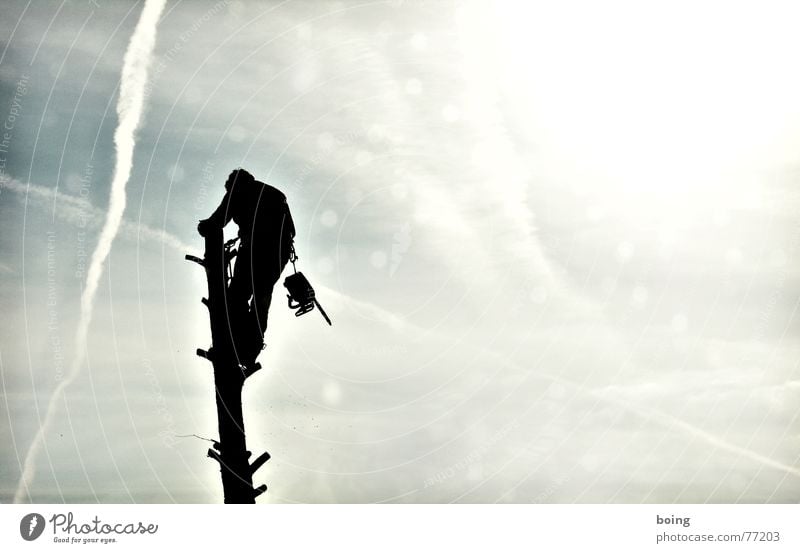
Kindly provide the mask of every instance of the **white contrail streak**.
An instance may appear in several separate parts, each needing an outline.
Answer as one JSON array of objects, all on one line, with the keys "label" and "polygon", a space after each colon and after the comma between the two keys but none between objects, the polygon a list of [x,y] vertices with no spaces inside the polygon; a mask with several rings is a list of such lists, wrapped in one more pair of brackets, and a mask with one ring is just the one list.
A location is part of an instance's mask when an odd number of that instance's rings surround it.
[{"label": "white contrail streak", "polygon": [[126,202],[126,185],[131,172],[136,131],[140,124],[144,102],[144,93],[156,37],[157,24],[165,4],[165,0],[147,0],[133,33],[124,57],[117,108],[118,124],[114,136],[117,158],[111,186],[108,212],[97,245],[90,262],[85,287],[81,295],[80,318],[76,332],[76,354],[66,378],[60,382],[52,394],[45,417],[32,443],[25,460],[21,477],[14,498],[15,503],[21,502],[28,494],[35,475],[36,458],[44,443],[44,438],[51,423],[53,415],[69,384],[75,380],[85,360],[85,348],[94,300],[104,265],[121,224]]},{"label": "white contrail streak", "polygon": [[[628,401],[597,390],[593,390],[571,380],[545,371],[538,370],[535,374],[573,388],[600,401],[611,403],[634,414],[657,423],[665,427],[679,429],[713,446],[747,458],[752,461],[800,478],[800,469],[786,464],[726,440],[670,414],[649,406]],[[519,371],[526,371],[523,367],[511,361],[500,354],[484,348],[476,348],[480,352],[492,356],[500,362],[508,365]]]},{"label": "white contrail streak", "polygon": [[[86,228],[97,229],[102,228],[106,219],[106,211],[94,206],[86,199],[63,193],[47,187],[30,183],[25,183],[9,178],[0,178],[0,189],[8,190],[17,194],[29,205],[48,211],[54,204],[57,206],[54,213],[56,217],[68,223]],[[199,253],[198,247],[184,242],[181,238],[162,229],[152,227],[143,223],[122,219],[116,236],[135,242],[150,242],[161,243],[181,253]]]}]

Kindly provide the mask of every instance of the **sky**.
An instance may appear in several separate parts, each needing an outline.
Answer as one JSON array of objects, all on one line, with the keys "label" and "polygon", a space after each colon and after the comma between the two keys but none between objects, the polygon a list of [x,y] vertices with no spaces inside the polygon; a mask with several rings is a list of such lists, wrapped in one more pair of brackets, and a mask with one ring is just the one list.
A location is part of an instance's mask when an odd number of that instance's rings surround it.
[{"label": "sky", "polygon": [[110,208],[122,67],[143,2],[4,2],[0,22],[0,170],[0,441],[0,502],[12,502],[28,452],[47,415],[49,401],[77,358],[80,370],[55,405],[25,502],[202,503],[222,501],[218,467],[205,453],[217,433],[212,368],[193,351],[210,345],[203,272],[182,257],[203,250],[195,228],[221,201],[226,175],[239,165],[286,193],[297,228],[298,268],[310,278],[334,326],[314,312],[295,319],[277,285],[260,370],[246,383],[243,399],[248,448],[273,455],[253,480],[270,487],[258,502],[557,503],[793,503],[800,500],[800,380],[797,306],[800,301],[800,77],[795,68],[800,39],[793,26],[800,8],[790,2],[462,2],[407,0],[372,2],[167,2],[157,26],[121,224],[103,268],[85,341],[75,338],[88,268]]}]

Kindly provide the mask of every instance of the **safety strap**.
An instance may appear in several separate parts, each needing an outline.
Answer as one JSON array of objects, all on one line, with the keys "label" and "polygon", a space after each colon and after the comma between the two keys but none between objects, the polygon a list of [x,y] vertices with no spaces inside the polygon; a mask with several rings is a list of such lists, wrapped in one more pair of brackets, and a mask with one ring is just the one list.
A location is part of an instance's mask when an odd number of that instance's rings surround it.
[{"label": "safety strap", "polygon": [[289,260],[292,264],[294,273],[295,275],[297,273],[296,266],[296,261],[299,259],[296,253],[295,246],[294,247],[294,242],[293,240],[290,249]]}]

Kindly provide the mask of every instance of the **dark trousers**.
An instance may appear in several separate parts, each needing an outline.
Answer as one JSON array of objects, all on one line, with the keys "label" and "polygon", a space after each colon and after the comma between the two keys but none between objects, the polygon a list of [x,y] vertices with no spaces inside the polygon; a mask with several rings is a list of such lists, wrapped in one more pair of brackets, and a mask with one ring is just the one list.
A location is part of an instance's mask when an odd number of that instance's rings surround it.
[{"label": "dark trousers", "polygon": [[273,247],[261,249],[257,243],[255,247],[249,242],[242,240],[239,246],[232,278],[228,290],[232,317],[240,319],[236,325],[249,337],[256,329],[261,339],[266,332],[268,313],[274,288],[288,260],[288,252],[282,252],[280,248]]}]

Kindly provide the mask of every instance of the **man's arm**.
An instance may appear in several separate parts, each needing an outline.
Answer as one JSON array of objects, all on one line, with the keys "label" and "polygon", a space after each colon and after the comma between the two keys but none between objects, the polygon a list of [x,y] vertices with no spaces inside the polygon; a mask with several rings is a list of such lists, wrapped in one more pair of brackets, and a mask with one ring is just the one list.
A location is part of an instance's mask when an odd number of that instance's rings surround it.
[{"label": "man's arm", "polygon": [[221,202],[214,212],[207,219],[199,221],[198,228],[198,232],[203,236],[205,236],[206,231],[215,228],[223,228],[231,220],[233,213],[232,205],[230,205],[232,196],[230,191],[227,191]]}]

